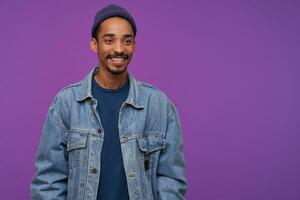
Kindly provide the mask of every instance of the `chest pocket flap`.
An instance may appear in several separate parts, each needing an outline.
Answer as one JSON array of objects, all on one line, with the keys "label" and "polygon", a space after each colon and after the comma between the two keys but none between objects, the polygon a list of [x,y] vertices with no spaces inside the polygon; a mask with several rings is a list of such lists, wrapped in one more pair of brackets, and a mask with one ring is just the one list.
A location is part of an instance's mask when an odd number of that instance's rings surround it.
[{"label": "chest pocket flap", "polygon": [[87,134],[81,133],[70,133],[68,140],[67,149],[67,151],[72,151],[70,150],[77,149],[86,148],[87,142]]},{"label": "chest pocket flap", "polygon": [[141,151],[145,152],[145,154],[149,154],[153,152],[158,150],[166,148],[165,147],[165,143],[166,143],[164,138],[160,135],[148,135],[138,139],[138,141],[139,147]]}]

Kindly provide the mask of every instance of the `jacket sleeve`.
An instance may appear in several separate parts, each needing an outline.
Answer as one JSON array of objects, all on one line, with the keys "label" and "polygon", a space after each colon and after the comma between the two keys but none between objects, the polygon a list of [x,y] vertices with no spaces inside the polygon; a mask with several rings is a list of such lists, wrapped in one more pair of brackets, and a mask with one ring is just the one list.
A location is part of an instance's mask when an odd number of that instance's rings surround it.
[{"label": "jacket sleeve", "polygon": [[56,99],[50,107],[43,127],[42,135],[39,147],[37,152],[35,165],[36,169],[36,173],[32,181],[31,186],[31,198],[34,200],[45,200],[49,199],[54,200],[66,199],[67,189],[68,167],[68,155],[66,149],[66,140],[67,130],[63,124],[60,115],[55,111],[56,103]]},{"label": "jacket sleeve", "polygon": [[162,151],[160,155],[158,163],[157,176],[157,182],[158,200],[180,200],[184,199],[184,196],[187,189],[185,174],[185,168],[183,150],[183,144],[182,133],[179,119],[178,114],[174,105],[170,103],[169,109],[168,120],[166,135],[166,147]]}]

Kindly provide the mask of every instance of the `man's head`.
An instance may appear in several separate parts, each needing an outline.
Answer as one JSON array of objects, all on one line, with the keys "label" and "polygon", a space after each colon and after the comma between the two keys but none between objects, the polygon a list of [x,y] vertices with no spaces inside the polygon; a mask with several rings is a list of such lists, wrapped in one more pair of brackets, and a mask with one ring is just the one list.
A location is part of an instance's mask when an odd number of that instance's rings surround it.
[{"label": "man's head", "polygon": [[123,8],[119,6],[114,4],[111,4],[98,11],[94,19],[93,25],[91,31],[91,37],[97,39],[97,34],[99,30],[99,25],[105,20],[111,17],[113,17],[118,16],[127,20],[131,25],[133,30],[134,36],[135,38],[136,34],[137,30],[136,31],[136,26],[135,22],[133,18],[128,11]]},{"label": "man's head", "polygon": [[133,19],[129,13],[124,9],[118,6],[112,4],[106,7],[101,10],[96,14],[94,22],[91,33],[92,37],[90,44],[91,49],[98,55],[100,65],[101,69],[113,74],[120,74],[126,72],[127,66],[129,64],[135,50],[135,44],[136,28],[135,23]]}]

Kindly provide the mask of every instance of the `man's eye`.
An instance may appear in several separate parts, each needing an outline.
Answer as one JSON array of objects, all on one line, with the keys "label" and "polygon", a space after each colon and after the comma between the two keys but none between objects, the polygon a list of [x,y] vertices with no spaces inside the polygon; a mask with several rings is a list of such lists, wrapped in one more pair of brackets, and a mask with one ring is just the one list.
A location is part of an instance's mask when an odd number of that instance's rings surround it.
[{"label": "man's eye", "polygon": [[130,40],[125,40],[125,44],[127,44],[127,45],[132,43],[132,41]]},{"label": "man's eye", "polygon": [[112,43],[112,40],[110,39],[105,39],[104,42],[108,44]]}]

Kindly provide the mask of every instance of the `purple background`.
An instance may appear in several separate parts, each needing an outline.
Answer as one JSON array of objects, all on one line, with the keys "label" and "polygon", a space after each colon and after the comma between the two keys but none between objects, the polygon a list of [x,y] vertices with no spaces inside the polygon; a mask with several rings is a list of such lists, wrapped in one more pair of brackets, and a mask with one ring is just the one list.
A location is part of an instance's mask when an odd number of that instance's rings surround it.
[{"label": "purple background", "polygon": [[[158,1],[119,1],[115,2],[127,8],[135,18],[138,26],[137,41],[137,50],[129,69],[136,78],[151,83],[160,88],[169,96],[178,108],[184,132],[186,167],[188,186],[187,199],[198,200],[300,200],[300,95],[299,91],[300,37],[300,1]],[[29,187],[34,171],[34,160],[44,119],[49,106],[57,92],[66,85],[82,79],[97,63],[97,58],[89,49],[90,29],[95,12],[112,1],[76,1],[72,0],[26,1],[7,1],[0,1],[0,63],[0,87],[1,91],[0,106],[1,114],[0,157],[1,161],[0,170],[0,199],[20,200],[29,198]]]}]

